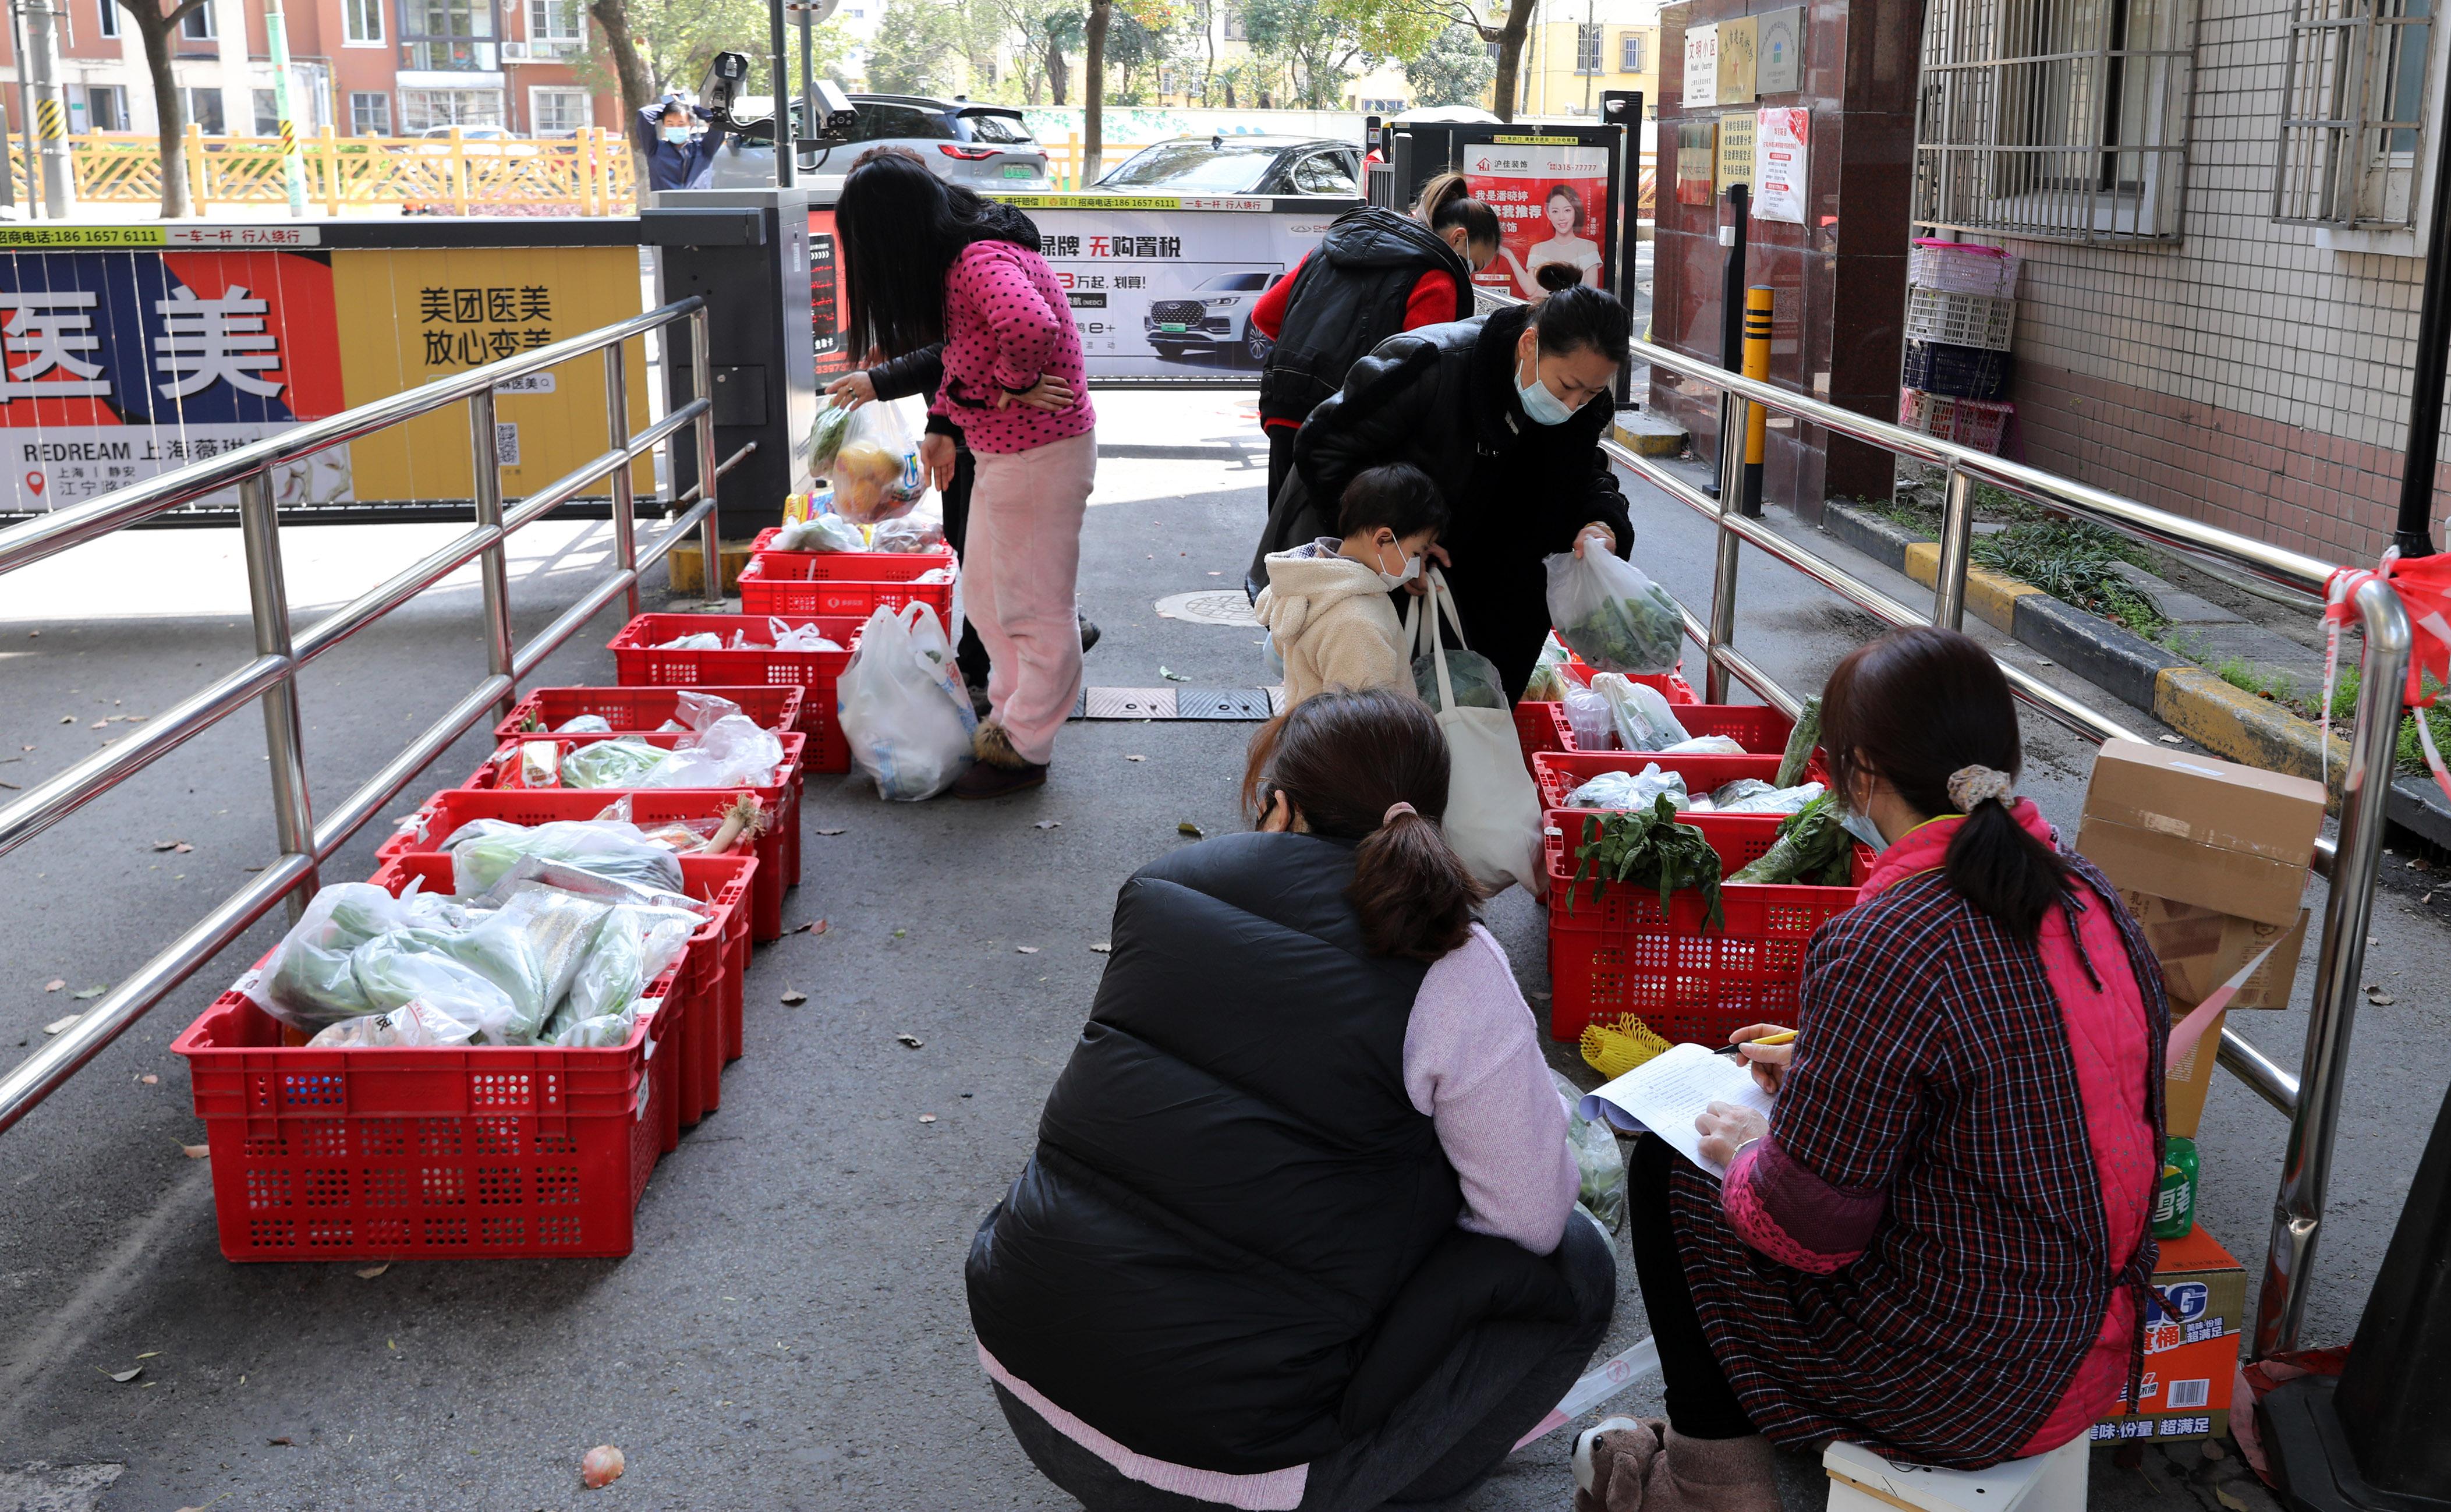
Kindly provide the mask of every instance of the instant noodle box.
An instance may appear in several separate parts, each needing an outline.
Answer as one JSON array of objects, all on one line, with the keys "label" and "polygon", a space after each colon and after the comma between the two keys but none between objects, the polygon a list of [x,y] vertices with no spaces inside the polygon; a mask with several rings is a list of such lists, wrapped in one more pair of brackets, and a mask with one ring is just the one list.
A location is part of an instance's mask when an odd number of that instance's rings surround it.
[{"label": "instant noodle box", "polygon": [[[2287,1004],[2304,933],[2303,897],[2325,804],[2324,788],[2315,781],[2128,740],[2112,740],[2100,748],[2075,845],[2119,890],[2163,968],[2174,1021],[2259,956],[2264,959],[2229,1004],[2232,1009],[2280,1009]],[[2222,1028],[2218,1017],[2167,1080],[2167,1127],[2170,1134],[2192,1136],[2198,1128]]]},{"label": "instant noodle box", "polygon": [[2146,1326],[2143,1372],[2137,1401],[2092,1426],[2090,1437],[2094,1443],[2152,1440],[2164,1442],[2218,1438],[2226,1433],[2244,1324],[2245,1276],[2242,1267],[2200,1224],[2182,1239],[2162,1241]]}]

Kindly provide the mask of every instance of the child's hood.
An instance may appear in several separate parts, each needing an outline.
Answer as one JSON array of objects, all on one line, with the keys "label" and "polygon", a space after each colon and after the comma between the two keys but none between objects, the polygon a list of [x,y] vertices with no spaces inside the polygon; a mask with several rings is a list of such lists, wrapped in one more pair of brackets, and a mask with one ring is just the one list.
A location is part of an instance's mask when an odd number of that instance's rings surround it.
[{"label": "child's hood", "polygon": [[1279,638],[1281,645],[1300,637],[1304,628],[1335,603],[1366,595],[1383,597],[1388,592],[1374,568],[1337,554],[1332,543],[1315,543],[1266,557],[1269,584],[1254,605],[1257,618]]}]

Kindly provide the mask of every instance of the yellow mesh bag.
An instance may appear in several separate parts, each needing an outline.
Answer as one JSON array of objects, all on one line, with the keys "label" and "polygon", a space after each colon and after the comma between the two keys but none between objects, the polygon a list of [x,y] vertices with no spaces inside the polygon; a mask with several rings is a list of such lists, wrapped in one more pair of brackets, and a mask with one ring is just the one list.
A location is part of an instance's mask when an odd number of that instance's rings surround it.
[{"label": "yellow mesh bag", "polygon": [[1579,1048],[1583,1060],[1611,1080],[1670,1050],[1670,1044],[1635,1014],[1620,1014],[1613,1026],[1597,1023],[1587,1025],[1580,1037]]}]

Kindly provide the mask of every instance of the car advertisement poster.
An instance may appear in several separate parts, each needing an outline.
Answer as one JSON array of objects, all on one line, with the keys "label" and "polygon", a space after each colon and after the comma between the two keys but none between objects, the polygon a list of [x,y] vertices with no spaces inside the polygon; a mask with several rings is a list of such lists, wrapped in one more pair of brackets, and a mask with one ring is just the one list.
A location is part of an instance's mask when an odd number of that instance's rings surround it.
[{"label": "car advertisement poster", "polygon": [[[626,248],[537,248],[507,250],[182,250],[151,248],[0,251],[0,514],[38,513],[80,502],[358,405],[635,315],[640,308],[635,254]],[[473,470],[465,409],[454,407],[286,464],[273,477],[276,502],[284,508],[467,499]],[[606,447],[602,358],[591,355],[499,389],[497,434],[504,494],[515,499],[562,475]],[[644,355],[635,351],[627,369],[633,417],[647,415]],[[642,491],[653,484],[644,458],[636,475]],[[199,502],[232,504],[230,491]]]},{"label": "car advertisement poster", "polygon": [[1475,279],[1479,284],[1526,300],[1543,292],[1538,277],[1543,265],[1564,265],[1578,282],[1606,286],[1611,226],[1609,148],[1569,137],[1500,136],[1485,143],[1460,144],[1471,193],[1492,206],[1501,222],[1500,255]]},{"label": "car advertisement poster", "polygon": [[1252,310],[1270,285],[1316,247],[1331,221],[1354,203],[1119,195],[997,195],[1029,215],[1041,231],[1042,254],[1067,293],[1092,379],[1248,375],[1264,362],[1271,343],[1251,322]]}]

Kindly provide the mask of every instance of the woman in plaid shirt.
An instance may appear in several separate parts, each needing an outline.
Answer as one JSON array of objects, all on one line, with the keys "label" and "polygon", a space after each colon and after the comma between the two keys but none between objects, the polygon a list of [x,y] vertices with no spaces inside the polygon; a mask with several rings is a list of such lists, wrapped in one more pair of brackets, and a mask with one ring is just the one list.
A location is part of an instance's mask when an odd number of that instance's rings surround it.
[{"label": "woman in plaid shirt", "polygon": [[1578,1512],[1778,1512],[1769,1448],[1841,1437],[1913,1463],[1974,1469],[2060,1447],[2113,1410],[2140,1366],[2142,1303],[2157,1256],[2148,1220],[2162,1146],[2162,1058],[2169,1022],[2160,971],[2111,887],[2011,791],[2020,761],[2018,724],[2005,679],[1990,655],[1958,633],[1924,627],[1895,633],[1847,657],[1825,689],[1822,738],[1838,793],[1887,842],[1857,906],[1820,928],[1806,951],[1794,1046],[1744,1051],[1778,1101],[1770,1118],[1717,1103],[1698,1122],[1707,1153],[1727,1163],[1724,1185],[1650,1138],[1635,1153],[1633,1248],[1666,1384],[1666,1421],[1611,1420],[1578,1443]]}]

